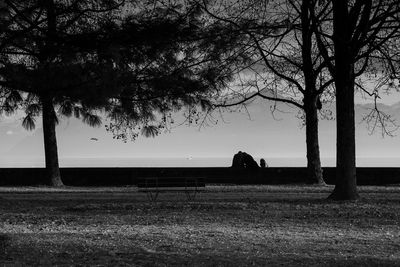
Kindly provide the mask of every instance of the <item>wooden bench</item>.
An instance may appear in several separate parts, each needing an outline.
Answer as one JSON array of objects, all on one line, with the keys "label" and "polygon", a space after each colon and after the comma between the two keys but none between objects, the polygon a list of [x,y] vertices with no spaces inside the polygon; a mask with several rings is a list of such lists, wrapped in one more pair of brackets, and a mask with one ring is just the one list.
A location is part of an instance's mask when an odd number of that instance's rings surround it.
[{"label": "wooden bench", "polygon": [[191,201],[195,199],[197,193],[205,189],[205,177],[193,177],[189,178],[183,177],[148,177],[139,179],[137,186],[138,186],[138,191],[147,193],[148,199],[155,202],[160,192],[185,192],[188,200]]}]

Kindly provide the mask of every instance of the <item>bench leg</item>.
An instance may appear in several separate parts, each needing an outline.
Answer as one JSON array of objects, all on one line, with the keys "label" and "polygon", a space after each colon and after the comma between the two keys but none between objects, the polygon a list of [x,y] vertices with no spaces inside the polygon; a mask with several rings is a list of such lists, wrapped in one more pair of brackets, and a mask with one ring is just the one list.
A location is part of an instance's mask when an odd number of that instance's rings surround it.
[{"label": "bench leg", "polygon": [[151,192],[153,191],[148,191],[147,194],[148,199],[152,202],[155,202],[158,196],[159,192],[160,191]]}]

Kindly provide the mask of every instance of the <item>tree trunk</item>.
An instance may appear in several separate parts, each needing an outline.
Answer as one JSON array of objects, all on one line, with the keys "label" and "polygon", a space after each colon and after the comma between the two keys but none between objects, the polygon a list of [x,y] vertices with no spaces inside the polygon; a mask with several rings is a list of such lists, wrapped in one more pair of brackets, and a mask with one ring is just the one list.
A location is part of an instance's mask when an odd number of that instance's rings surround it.
[{"label": "tree trunk", "polygon": [[64,185],[61,179],[59,168],[58,156],[56,134],[56,116],[51,98],[47,96],[41,97],[42,107],[43,110],[42,113],[43,124],[44,142],[45,160],[46,176],[49,185],[51,186],[60,187]]},{"label": "tree trunk", "polygon": [[337,130],[336,181],[334,190],[328,198],[336,200],[354,200],[359,198],[356,182],[355,134],[354,101],[354,67],[352,51],[350,46],[351,40],[351,29],[348,29],[349,26],[348,1],[333,1],[334,27],[335,70],[336,102],[336,114]]},{"label": "tree trunk", "polygon": [[337,86],[336,104],[337,114],[337,144],[336,181],[334,190],[329,198],[336,200],[353,200],[359,197],[357,190],[356,179],[355,139],[354,105],[354,88],[350,85],[341,84]]},{"label": "tree trunk", "polygon": [[336,83],[337,92],[336,95],[336,109],[337,115],[336,119],[337,123],[337,144],[336,151],[337,149],[336,162],[336,181],[334,190],[329,198],[336,200],[352,200],[360,198],[357,191],[356,176],[355,140],[354,102],[354,86],[349,77],[342,77],[345,76],[352,76],[343,72],[343,75],[338,76],[339,80],[343,80]]},{"label": "tree trunk", "polygon": [[306,123],[306,137],[307,159],[307,182],[311,184],[324,185],[323,175],[321,165],[319,145],[318,128],[318,114],[316,104],[316,97],[305,107]]},{"label": "tree trunk", "polygon": [[316,88],[316,76],[314,72],[312,47],[313,45],[312,37],[313,33],[310,22],[311,21],[309,12],[311,1],[309,0],[303,0],[301,7],[301,14],[302,28],[301,32],[302,36],[302,44],[301,48],[303,64],[303,70],[305,82],[304,102],[304,106],[303,106],[306,117],[306,137],[307,159],[307,182],[311,184],[325,185],[323,178],[320,158],[318,134],[318,115],[316,102],[318,97],[318,94]]}]

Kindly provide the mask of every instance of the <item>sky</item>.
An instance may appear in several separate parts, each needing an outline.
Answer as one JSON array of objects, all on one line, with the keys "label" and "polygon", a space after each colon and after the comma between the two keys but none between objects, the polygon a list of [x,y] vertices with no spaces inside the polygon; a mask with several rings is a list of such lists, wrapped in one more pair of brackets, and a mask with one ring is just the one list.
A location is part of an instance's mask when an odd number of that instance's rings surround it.
[{"label": "sky", "polygon": [[[105,131],[104,126],[97,128],[92,128],[73,118],[63,119],[57,128],[58,148],[61,166],[230,166],[233,155],[239,151],[244,151],[250,154],[257,160],[264,158],[270,166],[305,166],[306,162],[305,128],[301,126],[301,122],[296,116],[298,110],[284,105],[278,106],[283,113],[278,112],[272,115],[270,111],[271,103],[260,99],[249,106],[249,115],[245,113],[227,113],[220,117],[218,124],[200,128],[195,125],[191,127],[181,126],[159,136],[155,138],[147,138],[140,136],[136,141],[125,143],[113,139],[111,134]],[[37,128],[33,131],[28,131],[22,128],[21,123],[23,114],[17,114],[10,117],[0,117],[0,167],[13,166],[44,166],[43,136],[40,118],[37,119]],[[363,106],[372,101],[363,99],[358,95],[356,99],[358,104],[356,122],[356,133],[357,165],[362,166],[400,166],[400,136],[382,138],[379,132],[371,135],[366,127],[365,123],[361,123],[362,117],[366,112]],[[335,121],[320,121],[320,149],[323,166],[334,166],[336,137],[335,132]],[[400,119],[400,93],[381,97],[381,101],[384,105],[384,110]]]},{"label": "sky", "polygon": [[[278,106],[283,113],[276,112],[273,117],[270,111],[271,102],[263,100],[257,100],[248,106],[249,115],[245,112],[225,113],[220,117],[216,114],[217,124],[201,128],[195,125],[190,126],[184,125],[175,128],[154,138],[147,138],[140,136],[136,141],[124,143],[112,138],[112,134],[107,132],[104,127],[92,128],[73,118],[62,119],[57,129],[58,147],[61,166],[135,166],[139,167],[176,166],[218,166],[223,167],[230,166],[233,155],[239,151],[244,151],[252,155],[258,162],[260,158],[265,158],[269,166],[305,166],[306,162],[305,135],[305,128],[301,126],[301,121],[296,117],[297,109],[282,105]],[[21,123],[22,114],[17,114],[11,117],[0,117],[0,167],[17,167],[44,166],[43,136],[40,118],[37,119],[37,128],[33,131],[28,131],[22,128]],[[361,123],[363,114],[365,115],[368,101],[357,97],[358,104],[356,108],[356,132],[357,166],[400,166],[400,136],[388,137],[383,138],[379,133],[370,134],[365,123]],[[335,121],[321,120],[319,129],[321,157],[323,166],[334,166],[336,137],[335,132]],[[382,98],[382,109],[400,119],[400,98],[397,94]],[[180,123],[179,114],[176,114],[176,124]]]}]

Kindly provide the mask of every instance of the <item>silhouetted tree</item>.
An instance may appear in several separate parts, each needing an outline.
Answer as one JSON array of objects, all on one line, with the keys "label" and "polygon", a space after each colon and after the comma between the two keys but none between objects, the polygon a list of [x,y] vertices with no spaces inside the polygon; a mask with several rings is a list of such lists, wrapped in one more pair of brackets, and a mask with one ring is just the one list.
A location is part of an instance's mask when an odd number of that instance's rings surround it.
[{"label": "silhouetted tree", "polygon": [[35,117],[42,113],[47,174],[51,185],[62,186],[59,170],[55,127],[58,120],[55,107],[61,115],[80,117],[90,125],[95,126],[102,123],[98,112],[108,114],[110,122],[107,128],[119,138],[126,138],[126,129],[133,130],[139,124],[144,125],[143,134],[148,135],[157,134],[161,124],[157,126],[150,123],[157,119],[156,113],[163,115],[169,111],[200,102],[206,105],[203,100],[210,90],[217,89],[228,77],[220,67],[217,47],[207,42],[197,40],[200,30],[197,9],[181,10],[175,7],[163,7],[151,5],[144,1],[137,5],[120,1],[56,1],[52,0],[19,2],[10,0],[6,2],[10,22],[5,30],[5,40],[10,40],[1,51],[1,56],[5,57],[0,70],[0,84],[4,93],[4,110],[11,112],[22,105],[26,114],[22,125],[28,129],[34,129]]},{"label": "silhouetted tree", "polygon": [[[244,1],[222,5],[225,8],[219,8],[220,1],[216,1],[216,11],[203,0],[202,6],[213,19],[235,27],[239,34],[247,35],[247,42],[240,44],[252,60],[245,68],[245,75],[238,73],[239,89],[233,89],[233,100],[225,100],[216,106],[225,107],[240,105],[246,105],[252,98],[259,97],[267,100],[289,104],[301,110],[306,130],[306,141],[308,182],[315,184],[324,184],[321,165],[318,136],[318,111],[323,117],[329,116],[328,111],[321,111],[322,105],[321,98],[331,99],[329,92],[333,83],[328,73],[322,56],[318,51],[316,42],[313,36],[313,27],[309,10],[316,7],[314,1],[308,0],[291,1]],[[254,77],[249,80],[240,76],[250,76],[250,72]]]},{"label": "silhouetted tree", "polygon": [[355,127],[354,114],[354,95],[356,87],[377,98],[379,86],[370,91],[357,81],[364,79],[363,75],[373,74],[376,78],[382,81],[382,77],[388,81],[398,78],[399,47],[398,40],[400,32],[400,3],[396,1],[384,1],[360,0],[352,1],[345,0],[341,1],[317,1],[324,11],[323,16],[316,15],[313,8],[310,9],[319,50],[324,57],[324,61],[334,79],[336,90],[337,146],[336,181],[335,188],[329,198],[337,200],[350,200],[359,198],[356,183]]},{"label": "silhouetted tree", "polygon": [[[100,118],[91,111],[106,103],[100,88],[105,89],[102,83],[96,80],[100,75],[112,71],[110,64],[94,59],[94,46],[90,51],[73,40],[76,36],[92,34],[99,30],[97,23],[105,23],[106,19],[104,15],[121,5],[115,1],[77,1],[73,2],[48,0],[42,1],[11,1],[4,1],[8,12],[7,21],[8,26],[3,30],[5,42],[1,57],[6,58],[1,70],[3,92],[6,92],[5,103],[6,112],[10,111],[20,103],[24,109],[26,114],[22,124],[26,129],[32,130],[35,126],[35,117],[42,113],[46,170],[49,184],[55,186],[62,186],[58,162],[57,142],[55,128],[58,121],[54,107],[58,107],[61,114],[69,116],[73,114],[78,117],[83,115],[83,121],[93,126],[101,124]],[[92,97],[97,94],[97,98]]]}]

